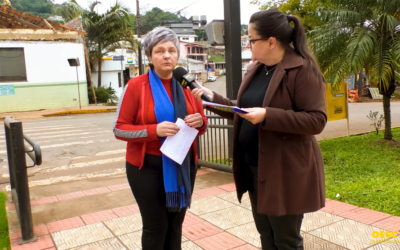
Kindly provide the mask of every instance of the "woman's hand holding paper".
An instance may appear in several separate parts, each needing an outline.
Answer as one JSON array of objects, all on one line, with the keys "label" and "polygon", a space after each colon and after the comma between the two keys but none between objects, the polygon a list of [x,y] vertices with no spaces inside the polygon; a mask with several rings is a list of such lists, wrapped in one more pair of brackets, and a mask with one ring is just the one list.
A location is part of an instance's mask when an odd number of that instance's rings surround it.
[{"label": "woman's hand holding paper", "polygon": [[202,116],[198,113],[197,113],[190,115],[186,116],[184,120],[189,127],[194,128],[199,128],[203,126],[204,122]]},{"label": "woman's hand holding paper", "polygon": [[267,113],[265,108],[243,108],[243,110],[250,112],[246,114],[237,113],[238,115],[247,120],[253,124],[255,124],[263,122],[265,120]]}]

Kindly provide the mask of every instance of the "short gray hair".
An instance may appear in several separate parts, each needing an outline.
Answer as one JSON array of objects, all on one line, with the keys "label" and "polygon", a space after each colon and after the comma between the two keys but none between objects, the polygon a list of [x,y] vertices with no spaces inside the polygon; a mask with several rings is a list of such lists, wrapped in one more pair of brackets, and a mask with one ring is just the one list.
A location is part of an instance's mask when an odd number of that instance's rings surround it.
[{"label": "short gray hair", "polygon": [[162,42],[164,43],[169,41],[173,42],[177,50],[178,55],[178,59],[180,54],[180,49],[179,40],[175,32],[174,33],[171,29],[164,27],[156,27],[148,33],[145,37],[143,41],[143,45],[144,49],[146,55],[151,56],[151,53],[153,49],[158,43]]}]

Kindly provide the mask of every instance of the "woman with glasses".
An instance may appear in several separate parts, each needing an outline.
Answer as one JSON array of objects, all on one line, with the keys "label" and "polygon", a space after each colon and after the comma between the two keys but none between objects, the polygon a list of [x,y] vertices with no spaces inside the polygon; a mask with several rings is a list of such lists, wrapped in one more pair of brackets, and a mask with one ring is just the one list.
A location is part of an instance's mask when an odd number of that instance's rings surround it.
[{"label": "woman with glasses", "polygon": [[327,121],[325,94],[325,81],[316,60],[307,47],[306,34],[300,20],[293,16],[287,16],[278,10],[268,10],[254,13],[250,20],[248,32],[253,62],[248,68],[239,90],[236,104],[204,87],[191,91],[198,100],[204,92],[210,96],[215,103],[238,106],[248,110],[248,114],[230,113],[211,109],[216,113],[234,121],[234,137],[233,172],[239,201],[245,192],[249,192],[253,215],[261,240],[263,250],[303,250],[303,241],[300,230],[304,213],[316,211],[325,206],[325,184],[323,158],[315,136],[323,131]]}]

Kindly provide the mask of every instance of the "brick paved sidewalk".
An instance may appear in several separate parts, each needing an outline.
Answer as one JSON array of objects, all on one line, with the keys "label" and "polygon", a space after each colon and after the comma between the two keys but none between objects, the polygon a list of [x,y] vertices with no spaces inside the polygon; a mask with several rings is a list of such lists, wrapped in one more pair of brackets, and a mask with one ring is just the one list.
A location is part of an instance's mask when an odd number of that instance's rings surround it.
[{"label": "brick paved sidewalk", "polygon": [[[241,204],[237,202],[234,183],[200,190],[194,191],[192,206],[185,219],[183,229],[182,246],[184,250],[222,250],[226,249],[245,250],[260,249],[260,240],[252,218],[249,196],[245,195]],[[33,231],[38,237],[38,241],[23,245],[18,245],[18,238],[22,236],[18,230],[10,233],[12,250],[66,250],[73,249],[82,250],[93,249],[97,250],[132,249],[141,249],[140,241],[142,225],[138,207],[134,204],[126,206],[74,217],[35,226]],[[383,238],[387,242],[375,243],[381,239],[372,237],[375,231],[400,231],[400,218],[386,214],[332,200],[327,200],[326,207],[317,212],[306,214],[301,228],[306,250],[320,250],[324,249],[351,250],[366,249],[371,250],[400,249],[400,237],[387,239]],[[33,200],[32,205],[34,206],[74,199],[78,197],[115,192],[119,190],[129,189],[127,183],[105,187],[87,190]],[[199,170],[198,175],[206,174],[214,170]],[[16,208],[9,204],[7,208],[9,213]]]}]

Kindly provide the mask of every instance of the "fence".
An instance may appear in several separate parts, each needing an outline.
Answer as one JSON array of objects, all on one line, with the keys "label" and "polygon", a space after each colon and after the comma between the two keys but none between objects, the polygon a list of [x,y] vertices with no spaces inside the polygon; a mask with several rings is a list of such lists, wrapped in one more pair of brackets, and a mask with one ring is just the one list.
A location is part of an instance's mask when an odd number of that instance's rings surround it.
[{"label": "fence", "polygon": [[[22,122],[14,120],[9,117],[5,117],[4,124],[9,168],[11,191],[12,200],[15,205],[22,233],[22,237],[19,241],[19,245],[37,240],[37,237],[33,233],[33,227],[30,202],[30,198],[27,172],[27,168],[37,165],[41,165],[42,161],[41,150],[39,146],[27,136],[23,134]],[[26,161],[25,154],[28,154],[29,158],[33,161],[33,166],[27,166]],[[26,145],[24,141],[28,143],[30,147]]]},{"label": "fence", "polygon": [[198,151],[199,159],[198,163],[199,165],[227,172],[232,172],[232,149],[233,127],[228,120],[217,115],[215,115],[210,111],[205,109],[204,111],[209,123],[207,131],[204,135],[199,137],[198,142]]}]

